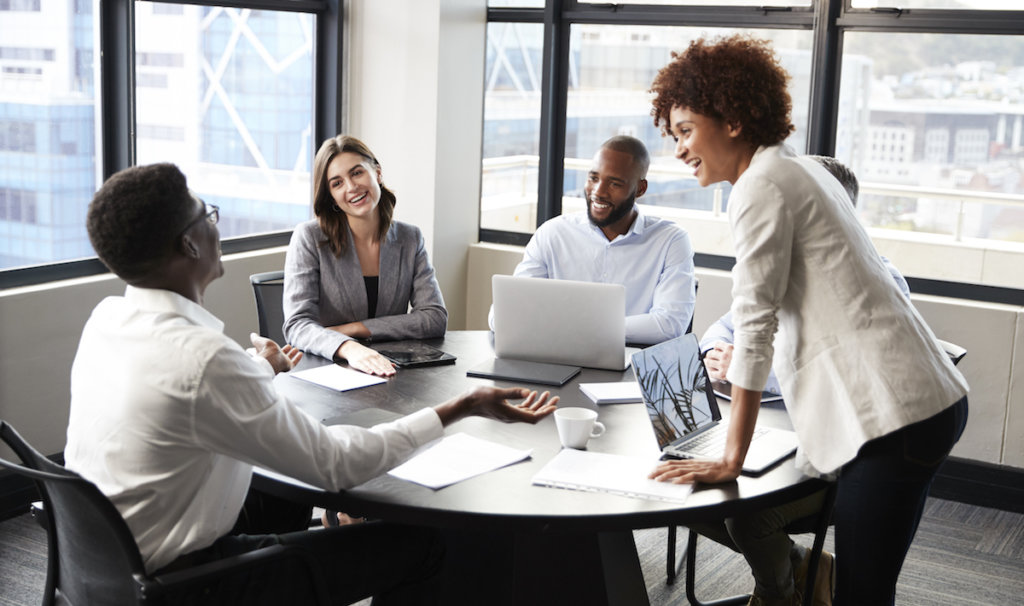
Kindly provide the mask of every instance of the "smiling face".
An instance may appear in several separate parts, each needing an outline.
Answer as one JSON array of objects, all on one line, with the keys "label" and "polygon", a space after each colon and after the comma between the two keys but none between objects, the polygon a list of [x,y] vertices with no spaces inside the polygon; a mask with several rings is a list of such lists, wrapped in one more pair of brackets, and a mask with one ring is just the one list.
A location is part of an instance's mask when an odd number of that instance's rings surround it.
[{"label": "smiling face", "polygon": [[675,156],[693,169],[699,184],[704,187],[723,180],[733,184],[745,170],[754,152],[753,147],[740,137],[741,129],[676,105],[671,110],[669,118],[670,132],[676,141]]},{"label": "smiling face", "polygon": [[380,181],[380,170],[369,160],[354,152],[343,152],[335,156],[328,165],[326,173],[326,181],[328,190],[335,203],[351,220],[374,220],[377,216],[376,209],[381,196]]},{"label": "smiling face", "polygon": [[608,148],[601,148],[595,155],[584,189],[588,212],[588,216],[593,224],[604,229],[608,228],[623,234],[634,221],[635,198],[643,194],[646,188],[646,181],[638,174],[639,170],[631,154]]}]

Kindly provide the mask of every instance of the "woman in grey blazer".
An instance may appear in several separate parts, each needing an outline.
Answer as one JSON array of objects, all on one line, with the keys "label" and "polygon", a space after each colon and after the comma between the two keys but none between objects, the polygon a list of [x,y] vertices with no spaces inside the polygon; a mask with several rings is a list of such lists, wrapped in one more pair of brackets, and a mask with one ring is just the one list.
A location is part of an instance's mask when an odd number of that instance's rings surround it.
[{"label": "woman in grey blazer", "polygon": [[395,374],[391,363],[375,351],[361,344],[358,339],[386,340],[431,338],[445,335],[448,314],[418,227],[392,220],[396,196],[381,183],[381,165],[365,144],[352,136],[339,135],[322,143],[314,162],[314,219],[295,228],[286,254],[283,304],[285,318],[284,333],[289,344],[326,358],[346,360],[353,369],[384,376]]}]

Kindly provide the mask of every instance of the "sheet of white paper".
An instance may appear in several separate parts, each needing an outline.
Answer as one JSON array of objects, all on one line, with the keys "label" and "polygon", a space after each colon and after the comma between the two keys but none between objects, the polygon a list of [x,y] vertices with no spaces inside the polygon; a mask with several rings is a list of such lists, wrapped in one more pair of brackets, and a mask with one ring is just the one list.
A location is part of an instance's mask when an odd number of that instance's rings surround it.
[{"label": "sheet of white paper", "polygon": [[692,484],[672,484],[648,479],[648,475],[660,462],[657,457],[637,457],[585,451],[566,448],[562,450],[534,476],[532,484],[577,490],[603,492],[632,497],[683,503],[692,491]]},{"label": "sheet of white paper", "polygon": [[609,403],[624,403],[643,402],[642,395],[639,385],[635,380],[625,382],[613,382],[583,383],[579,384],[580,390],[593,401],[600,404]]},{"label": "sheet of white paper", "polygon": [[457,433],[446,437],[420,454],[390,471],[390,475],[432,488],[438,489],[486,472],[491,471],[523,460],[531,456],[532,450],[520,450],[462,433]]},{"label": "sheet of white paper", "polygon": [[323,366],[291,373],[294,378],[307,381],[339,391],[345,391],[386,382],[385,378],[367,374],[333,364]]}]

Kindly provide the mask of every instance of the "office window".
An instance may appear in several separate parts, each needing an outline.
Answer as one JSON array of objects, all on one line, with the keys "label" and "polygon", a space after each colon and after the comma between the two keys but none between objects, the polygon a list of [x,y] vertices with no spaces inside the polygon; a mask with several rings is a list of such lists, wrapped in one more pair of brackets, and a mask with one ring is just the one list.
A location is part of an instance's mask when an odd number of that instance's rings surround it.
[{"label": "office window", "polygon": [[[571,30],[569,84],[567,107],[563,202],[563,213],[584,209],[583,188],[593,155],[604,140],[614,135],[631,135],[644,141],[652,157],[648,190],[640,201],[649,206],[648,212],[662,215],[667,208],[685,208],[711,211],[717,200],[724,209],[730,188],[727,182],[708,188],[700,188],[688,167],[674,157],[674,143],[653,125],[649,89],[657,71],[670,61],[672,51],[682,50],[694,39],[703,36],[729,35],[737,30],[702,28],[622,26],[613,25],[576,25]],[[791,74],[790,93],[793,99],[793,121],[797,128],[787,142],[801,153],[806,149],[811,65],[811,32],[795,30],[743,30],[752,36],[772,40],[783,65]]]},{"label": "office window", "polygon": [[[844,42],[842,90],[835,155],[854,169],[861,182],[859,213],[869,226],[893,231],[945,235],[951,240],[974,242],[977,246],[991,246],[983,241],[1015,242],[1024,253],[1024,38],[1016,36],[872,33],[850,32]],[[916,267],[915,271],[930,278],[949,279],[957,269],[936,258],[933,267],[923,258],[894,258],[893,263]]]},{"label": "office window", "polygon": [[[537,124],[539,152],[519,159],[522,178],[486,188],[481,203],[481,241],[525,245],[536,225],[558,214],[584,208],[582,180],[596,147],[608,136],[628,133],[644,140],[653,153],[648,192],[641,200],[647,212],[678,221],[692,232],[698,265],[723,269],[731,268],[733,251],[724,214],[731,186],[724,182],[701,189],[652,126],[647,89],[657,68],[668,62],[667,50],[682,48],[695,35],[739,31],[771,40],[790,75],[796,132],[786,142],[800,153],[832,155],[851,166],[861,180],[860,215],[878,248],[909,277],[916,292],[1000,302],[1018,302],[1024,281],[1021,273],[1007,270],[1024,261],[1024,33],[1013,27],[1016,18],[993,11],[1024,11],[1024,4],[1011,0],[909,0],[898,4],[882,0],[735,0],[623,0],[613,3],[566,0],[556,12],[525,8],[488,11],[491,29],[512,20],[532,22],[544,40],[535,51],[549,72],[534,102],[518,101],[517,124]],[[497,163],[491,137],[511,122],[504,116],[485,110],[484,148],[492,151],[485,162]],[[500,214],[492,203],[499,193],[506,197]]]},{"label": "office window", "polygon": [[488,0],[488,7],[507,7],[518,8],[522,7],[533,8],[542,8],[544,5],[544,0]]},{"label": "office window", "polygon": [[41,0],[0,0],[0,12],[8,11],[35,12],[39,12],[41,9]]},{"label": "office window", "polygon": [[485,81],[483,151],[481,189],[481,227],[531,234],[536,226],[536,209],[539,143],[543,37],[543,26],[539,24],[509,23],[489,23],[487,33],[487,49]]},{"label": "office window", "polygon": [[94,21],[90,4],[61,2],[36,3],[11,0],[0,22],[0,65],[0,94],[5,99],[0,105],[0,149],[5,154],[0,166],[0,190],[3,200],[0,216],[0,270],[93,256],[84,228],[85,209],[97,183],[95,116],[95,95],[92,83],[96,66],[92,64]]},{"label": "office window", "polygon": [[220,205],[221,235],[225,238],[290,229],[311,216],[310,185],[313,96],[313,15],[295,13],[138,2],[136,13],[136,65],[147,68],[137,87],[138,164],[172,160],[184,170],[192,188],[209,203]]},{"label": "office window", "polygon": [[[811,6],[811,0],[617,0],[616,4],[623,5],[637,4],[644,5],[700,6],[726,6],[781,7],[804,6]],[[590,4],[608,4],[595,0],[591,2],[580,2]]]},{"label": "office window", "polygon": [[893,0],[852,0],[852,8],[859,9],[884,8],[897,7],[904,9],[940,9],[961,10],[965,9],[976,10],[1024,10],[1024,7],[1019,0],[901,0],[897,2]]}]

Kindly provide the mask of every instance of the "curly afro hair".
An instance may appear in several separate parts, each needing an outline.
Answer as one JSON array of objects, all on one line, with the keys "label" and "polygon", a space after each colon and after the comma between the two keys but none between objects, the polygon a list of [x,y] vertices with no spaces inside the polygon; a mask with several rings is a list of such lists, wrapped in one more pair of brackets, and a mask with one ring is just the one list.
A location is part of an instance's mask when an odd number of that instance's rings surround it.
[{"label": "curly afro hair", "polygon": [[129,283],[139,280],[158,267],[173,249],[176,237],[195,215],[196,202],[188,188],[184,174],[174,164],[162,163],[128,168],[111,176],[95,194],[87,212],[87,229],[91,244],[100,259],[110,270]]},{"label": "curly afro hair", "polygon": [[663,134],[670,135],[669,115],[673,107],[682,107],[701,115],[741,127],[741,137],[754,146],[780,144],[794,129],[790,117],[792,105],[787,86],[789,75],[781,66],[768,42],[740,34],[709,40],[702,38],[694,40],[683,53],[672,53],[672,61],[658,72],[652,84],[651,92],[655,93],[652,112],[655,127],[660,126]]}]

